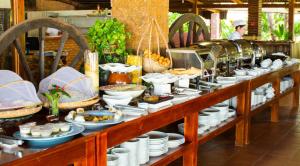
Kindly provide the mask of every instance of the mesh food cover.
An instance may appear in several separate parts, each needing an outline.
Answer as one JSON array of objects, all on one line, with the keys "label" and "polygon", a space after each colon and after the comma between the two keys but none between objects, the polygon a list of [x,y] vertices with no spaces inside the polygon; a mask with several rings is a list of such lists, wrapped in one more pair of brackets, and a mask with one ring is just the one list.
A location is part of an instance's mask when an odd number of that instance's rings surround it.
[{"label": "mesh food cover", "polygon": [[22,80],[22,78],[17,74],[11,71],[7,70],[0,70],[0,85],[3,85],[8,83],[11,82]]},{"label": "mesh food cover", "polygon": [[8,110],[21,108],[26,107],[32,107],[41,104],[41,102],[36,93],[36,90],[34,86],[31,82],[25,81],[20,77],[16,74],[10,71],[4,70],[0,70],[0,110]]},{"label": "mesh food cover", "polygon": [[63,88],[66,92],[70,94],[71,97],[62,96],[59,102],[62,103],[76,102],[88,100],[93,98],[97,96],[98,92],[93,89],[92,80],[88,77],[74,69],[70,67],[62,67],[57,71],[41,81],[39,85],[39,89],[38,94],[42,101],[46,102],[47,101],[45,97],[42,94],[53,88],[53,84]]}]

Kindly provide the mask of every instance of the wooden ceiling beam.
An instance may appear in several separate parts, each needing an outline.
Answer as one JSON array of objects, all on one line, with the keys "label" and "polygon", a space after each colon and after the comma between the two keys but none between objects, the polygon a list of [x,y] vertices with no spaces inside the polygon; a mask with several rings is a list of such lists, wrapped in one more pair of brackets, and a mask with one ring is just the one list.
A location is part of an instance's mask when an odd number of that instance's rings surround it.
[{"label": "wooden ceiling beam", "polygon": [[[198,8],[202,8],[204,9],[209,8],[213,9],[220,8],[248,8],[248,4],[204,4],[202,5],[198,5]],[[262,7],[265,8],[287,8],[290,6],[287,4],[263,4]],[[300,4],[294,4],[295,8],[300,8]]]},{"label": "wooden ceiling beam", "polygon": [[239,4],[243,4],[243,1],[239,0],[232,0],[232,2]]},{"label": "wooden ceiling beam", "polygon": [[57,1],[67,4],[71,5],[75,7],[81,6],[80,5],[80,3],[73,0],[50,0],[53,1]]},{"label": "wooden ceiling beam", "polygon": [[193,4],[195,4],[195,1],[197,1],[197,5],[200,5],[204,3],[202,2],[201,2],[198,0],[184,0]]}]

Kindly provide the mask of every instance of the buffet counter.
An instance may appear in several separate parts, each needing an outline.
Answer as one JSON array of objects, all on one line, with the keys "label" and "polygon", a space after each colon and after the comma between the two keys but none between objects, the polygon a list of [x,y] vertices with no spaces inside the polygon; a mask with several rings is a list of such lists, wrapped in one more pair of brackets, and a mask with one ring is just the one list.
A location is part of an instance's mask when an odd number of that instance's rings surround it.
[{"label": "buffet counter", "polygon": [[[242,146],[249,143],[249,135],[251,116],[262,110],[266,110],[266,108],[271,106],[272,110],[272,121],[276,122],[278,119],[278,111],[279,101],[283,96],[294,93],[294,106],[298,108],[299,102],[299,76],[298,64],[294,64],[256,77],[249,80],[240,81],[232,85],[209,91],[202,91],[200,95],[187,101],[157,110],[146,115],[102,130],[93,132],[75,139],[72,141],[44,150],[35,150],[22,147],[16,152],[12,154],[8,154],[4,152],[0,153],[0,165],[27,165],[31,164],[38,165],[67,165],[71,164],[80,165],[106,165],[107,159],[107,149],[115,146],[153,130],[156,130],[182,119],[184,120],[184,131],[185,143],[176,148],[170,150],[164,155],[157,157],[151,157],[149,162],[144,165],[166,165],[183,156],[183,163],[190,166],[197,165],[197,157],[198,145],[202,144],[212,139],[222,133],[235,126],[236,128],[235,134],[236,136],[235,145]],[[237,97],[236,115],[223,122],[215,128],[198,136],[198,115],[203,109],[208,108],[216,104],[232,98]],[[275,97],[255,107],[251,107],[251,94],[252,90],[266,83],[272,83],[275,90]],[[287,75],[291,75],[294,80],[293,87],[280,93],[280,79]],[[37,114],[31,118],[36,118]],[[41,111],[39,114],[45,111]]]}]

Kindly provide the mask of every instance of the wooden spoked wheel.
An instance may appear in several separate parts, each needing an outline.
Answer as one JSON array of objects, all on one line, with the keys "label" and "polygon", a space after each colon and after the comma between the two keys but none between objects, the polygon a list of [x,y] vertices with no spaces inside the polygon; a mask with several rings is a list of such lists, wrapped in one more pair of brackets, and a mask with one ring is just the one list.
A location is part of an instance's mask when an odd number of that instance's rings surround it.
[{"label": "wooden spoked wheel", "polygon": [[[75,27],[53,18],[41,18],[39,19],[27,20],[19,24],[12,27],[3,33],[0,37],[0,56],[4,51],[11,46],[11,45],[15,47],[19,55],[20,62],[26,75],[28,79],[36,85],[38,85],[39,81],[43,79],[46,75],[45,74],[45,58],[44,54],[45,42],[45,32],[48,27],[55,28],[62,32],[59,48],[57,50],[57,54],[54,59],[48,74],[55,72],[58,68],[59,62],[62,56],[64,46],[66,41],[70,38],[78,45],[79,51],[75,57],[66,65],[74,67],[80,62],[82,62],[85,49],[88,49],[88,45],[85,38],[81,32]],[[32,69],[30,67],[28,62],[27,62],[25,53],[23,52],[20,40],[20,37],[26,33],[37,28],[39,32],[39,52],[38,56],[39,60],[39,77],[34,77]]]},{"label": "wooden spoked wheel", "polygon": [[[195,14],[191,13],[186,13],[178,18],[171,26],[169,30],[169,43],[172,48],[178,47],[175,42],[179,37],[180,47],[187,47],[199,41],[200,36],[202,35],[203,39],[206,40],[210,40],[210,34],[208,28],[205,23],[203,19],[199,16]],[[188,28],[187,36],[186,34],[185,36],[184,29],[184,25],[187,24]]]}]

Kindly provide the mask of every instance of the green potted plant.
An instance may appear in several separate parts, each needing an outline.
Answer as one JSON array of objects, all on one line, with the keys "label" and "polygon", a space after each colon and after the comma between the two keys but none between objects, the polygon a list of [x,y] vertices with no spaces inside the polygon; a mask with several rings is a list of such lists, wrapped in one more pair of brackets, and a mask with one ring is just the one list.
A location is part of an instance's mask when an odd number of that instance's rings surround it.
[{"label": "green potted plant", "polygon": [[124,62],[125,58],[128,54],[126,50],[126,41],[130,36],[130,35],[125,29],[125,25],[116,19],[114,17],[113,19],[99,20],[96,21],[93,26],[88,29],[87,35],[89,42],[91,51],[97,51],[99,55],[99,59],[101,63],[111,63]]}]

